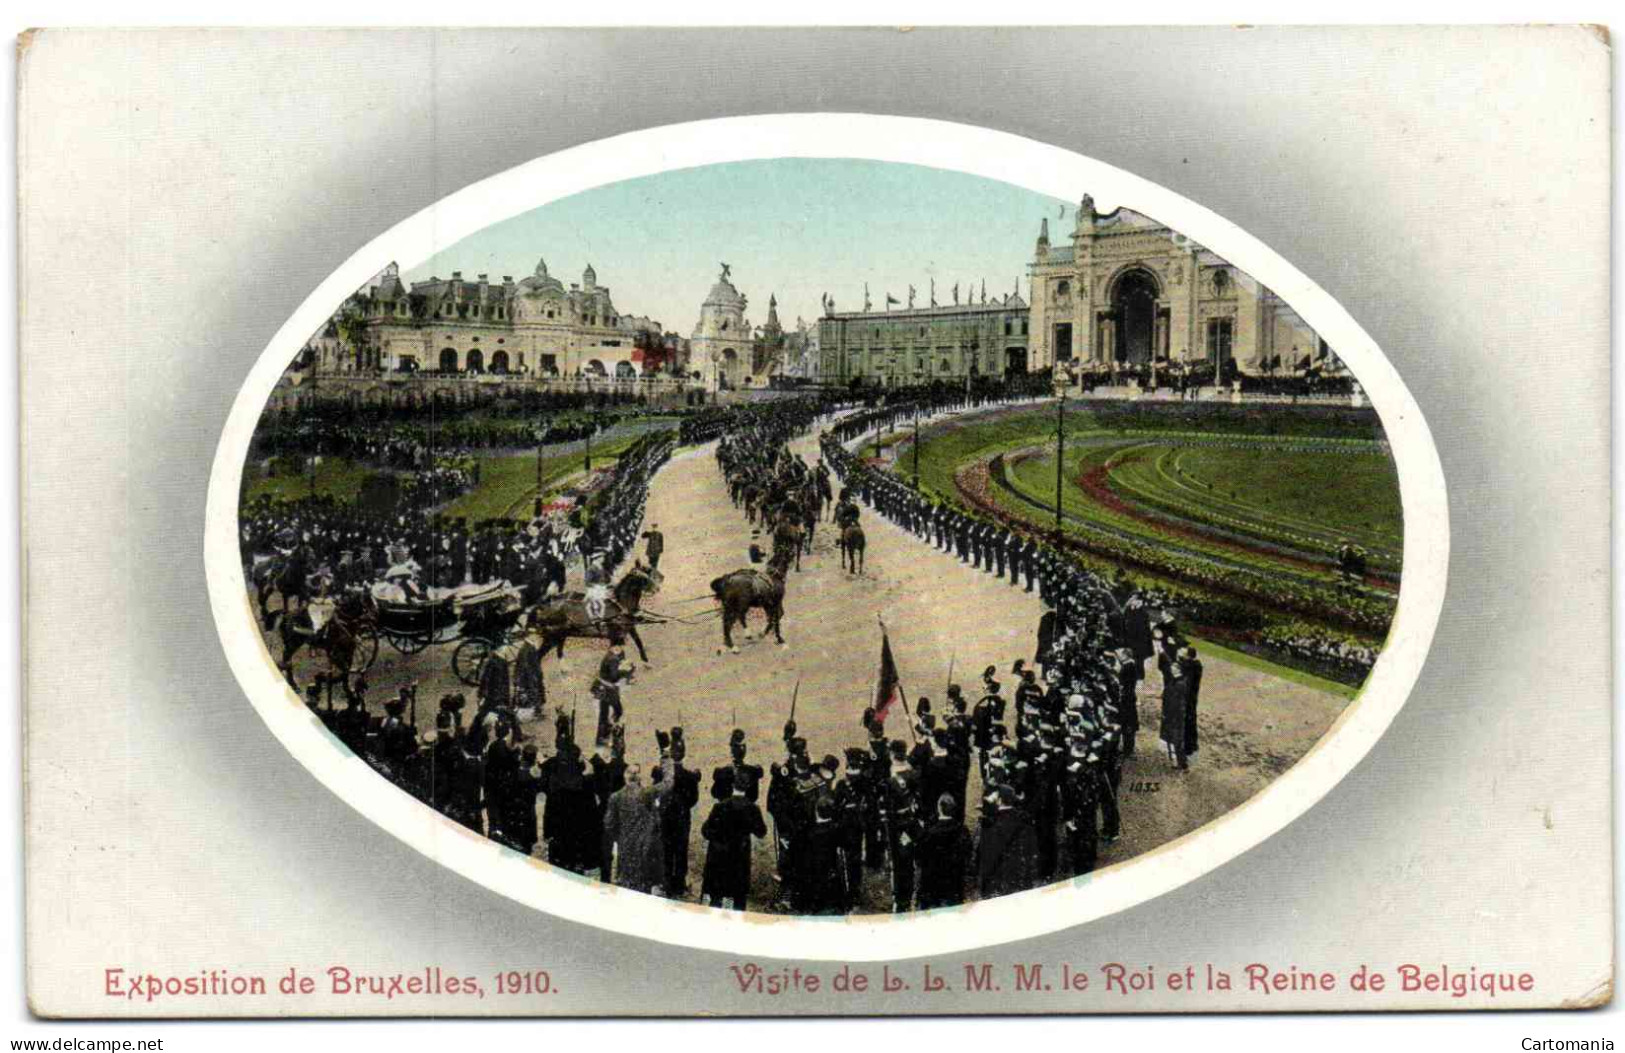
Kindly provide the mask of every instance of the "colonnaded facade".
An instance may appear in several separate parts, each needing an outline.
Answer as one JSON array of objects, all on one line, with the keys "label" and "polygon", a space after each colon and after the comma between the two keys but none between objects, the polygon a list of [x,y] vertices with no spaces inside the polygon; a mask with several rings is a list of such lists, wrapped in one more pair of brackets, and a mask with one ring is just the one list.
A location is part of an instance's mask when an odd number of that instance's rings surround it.
[{"label": "colonnaded facade", "polygon": [[1330,357],[1320,336],[1273,291],[1179,232],[1125,208],[1099,214],[1090,195],[1083,195],[1068,246],[1051,243],[1048,219],[1042,221],[1031,267],[1031,370],[1046,370],[1058,364],[1072,368],[1095,369],[1160,363],[1213,366],[1253,374],[1295,370]]},{"label": "colonnaded facade", "polygon": [[523,376],[535,379],[584,378],[632,379],[651,371],[672,352],[659,321],[621,313],[589,263],[579,284],[565,285],[550,274],[543,259],[532,274],[516,283],[510,275],[495,284],[484,273],[469,281],[458,272],[405,286],[394,263],[344,304],[307,348],[324,375],[430,373]]},{"label": "colonnaded facade", "polygon": [[1029,305],[1015,292],[988,302],[984,289],[982,301],[914,307],[912,294],[908,306],[893,310],[836,313],[832,301],[825,300],[826,314],[819,320],[817,340],[819,378],[829,382],[848,382],[855,377],[865,383],[891,387],[980,376],[995,377],[1029,370]]}]

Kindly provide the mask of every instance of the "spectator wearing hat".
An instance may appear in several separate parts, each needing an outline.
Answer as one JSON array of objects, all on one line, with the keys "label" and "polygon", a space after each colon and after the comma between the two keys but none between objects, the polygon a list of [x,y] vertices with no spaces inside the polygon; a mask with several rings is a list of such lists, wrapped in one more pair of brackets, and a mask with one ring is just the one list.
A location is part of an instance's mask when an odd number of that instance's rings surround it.
[{"label": "spectator wearing hat", "polygon": [[[846,908],[850,912],[858,907],[863,885],[863,872],[872,819],[877,813],[873,806],[874,790],[869,752],[859,748],[849,747],[845,751],[846,772],[844,777],[835,787],[834,800],[842,835],[841,844],[848,897]],[[874,843],[875,858],[869,860],[869,866],[879,866],[883,850],[877,836]]]},{"label": "spectator wearing hat", "polygon": [[1164,673],[1162,695],[1160,741],[1171,763],[1180,771],[1188,770],[1192,743],[1187,738],[1190,728],[1194,725],[1189,706],[1189,684],[1184,664],[1180,662],[1169,662]]},{"label": "spectator wearing hat", "polygon": [[752,838],[766,838],[767,830],[760,808],[736,780],[734,767],[717,768],[713,792],[717,800],[702,826],[701,835],[708,847],[702,875],[701,902],[709,905],[744,911],[751,882]]},{"label": "spectator wearing hat", "polygon": [[[793,890],[792,906],[799,915],[831,915],[845,913],[849,899],[846,884],[846,871],[841,858],[842,830],[837,820],[837,810],[832,796],[819,796],[814,800],[812,815],[797,834],[792,866],[797,871],[791,886]],[[825,765],[819,765],[820,772],[830,771]]]},{"label": "spectator wearing hat", "polygon": [[988,811],[984,816],[978,870],[978,886],[980,897],[984,899],[1025,890],[1033,886],[1035,874],[1034,865],[1038,851],[1035,830],[1026,813],[1018,807],[1015,792],[1010,786],[1000,785],[987,796]]},{"label": "spectator wearing hat", "polygon": [[687,895],[692,811],[699,801],[700,772],[684,767],[686,744],[682,726],[673,726],[669,736],[670,747],[662,781],[666,784],[661,821],[661,839],[664,847],[665,875],[663,883],[667,895],[676,898]]},{"label": "spectator wearing hat", "polygon": [[906,746],[900,739],[890,742],[891,768],[884,795],[884,815],[888,836],[888,848],[892,865],[893,913],[912,911],[917,884],[917,857],[920,832],[919,803],[919,776],[907,760]]},{"label": "spectator wearing hat", "polygon": [[1204,668],[1194,648],[1187,645],[1179,653],[1178,663],[1185,681],[1185,729],[1184,733],[1185,751],[1187,757],[1196,755],[1198,748],[1198,726],[1197,717],[1201,684]]},{"label": "spectator wearing hat", "polygon": [[521,748],[518,768],[509,787],[508,795],[501,805],[503,811],[502,826],[510,845],[527,857],[533,853],[538,840],[538,829],[536,808],[540,786],[540,773],[537,747],[533,744],[526,744]]}]

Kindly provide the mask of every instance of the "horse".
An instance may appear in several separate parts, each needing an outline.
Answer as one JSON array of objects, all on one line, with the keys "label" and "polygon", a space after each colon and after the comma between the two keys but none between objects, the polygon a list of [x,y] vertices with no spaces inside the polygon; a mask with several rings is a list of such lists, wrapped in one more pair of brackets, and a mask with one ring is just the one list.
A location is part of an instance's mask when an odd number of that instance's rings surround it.
[{"label": "horse", "polygon": [[813,536],[821,515],[821,502],[815,488],[809,486],[803,492],[801,507],[801,524],[803,532],[803,548],[806,554],[811,555],[813,547]]},{"label": "horse", "polygon": [[375,655],[369,655],[360,669],[354,669],[362,636],[376,626],[376,608],[368,591],[360,588],[348,590],[333,602],[333,611],[320,629],[315,629],[312,614],[313,605],[323,603],[321,599],[308,599],[298,612],[289,612],[286,608],[267,614],[265,622],[266,632],[278,632],[282,645],[282,656],[279,667],[291,684],[293,658],[301,648],[307,646],[324,654],[333,668],[347,677],[349,672],[361,672]]},{"label": "horse", "polygon": [[782,559],[788,564],[793,558],[795,569],[799,572],[805,534],[803,527],[799,526],[790,514],[782,514],[773,532],[774,560]]},{"label": "horse", "polygon": [[847,569],[853,574],[863,574],[866,539],[862,528],[854,522],[841,530],[839,537],[843,569]]},{"label": "horse", "polygon": [[279,593],[283,599],[283,610],[287,612],[293,599],[298,599],[301,605],[308,605],[311,595],[304,562],[279,552],[268,556],[254,556],[247,573],[254,589],[262,621],[270,617],[269,602],[272,591]]},{"label": "horse", "polygon": [[629,637],[637,647],[640,658],[646,664],[650,663],[647,652],[635,626],[641,621],[639,609],[644,596],[658,593],[662,574],[638,563],[624,574],[613,590],[612,599],[606,602],[603,619],[595,620],[588,615],[585,596],[581,593],[572,593],[558,596],[533,608],[527,617],[527,625],[539,631],[543,640],[541,649],[544,654],[552,648],[563,659],[565,641],[570,638],[609,639]]},{"label": "horse", "polygon": [[765,573],[754,568],[744,568],[716,578],[710,585],[722,613],[724,645],[730,652],[738,654],[732,638],[732,628],[736,622],[748,632],[748,614],[751,609],[761,609],[769,621],[762,635],[771,630],[779,646],[785,645],[781,630],[785,582],[789,560],[787,555],[776,555],[770,562]]}]

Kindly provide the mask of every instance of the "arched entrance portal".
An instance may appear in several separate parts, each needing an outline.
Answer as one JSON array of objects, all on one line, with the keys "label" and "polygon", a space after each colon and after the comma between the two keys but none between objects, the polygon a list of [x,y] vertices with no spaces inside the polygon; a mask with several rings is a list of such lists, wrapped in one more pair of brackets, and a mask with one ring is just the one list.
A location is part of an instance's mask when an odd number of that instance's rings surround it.
[{"label": "arched entrance portal", "polygon": [[446,347],[441,350],[439,357],[439,372],[456,372],[458,368],[457,353],[454,348]]},{"label": "arched entrance portal", "polygon": [[484,364],[483,355],[479,348],[474,348],[469,351],[466,357],[466,372],[479,374],[484,372]]},{"label": "arched entrance portal", "polygon": [[504,375],[509,372],[509,359],[506,350],[498,350],[493,354],[491,362],[491,371],[493,374]]},{"label": "arched entrance portal", "polygon": [[738,353],[732,348],[727,348],[722,351],[718,361],[718,377],[720,386],[731,387],[737,386],[739,377],[740,361]]},{"label": "arched entrance portal", "polygon": [[1115,357],[1118,362],[1139,365],[1147,363],[1153,358],[1156,330],[1157,300],[1157,286],[1151,275],[1143,270],[1136,269],[1125,273],[1117,282],[1112,301],[1116,322],[1116,339]]}]

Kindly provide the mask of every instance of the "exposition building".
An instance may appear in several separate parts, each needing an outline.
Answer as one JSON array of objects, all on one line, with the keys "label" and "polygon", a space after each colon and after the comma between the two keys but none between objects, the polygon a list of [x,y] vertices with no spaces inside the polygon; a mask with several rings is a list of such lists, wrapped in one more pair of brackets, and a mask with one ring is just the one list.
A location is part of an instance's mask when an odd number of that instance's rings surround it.
[{"label": "exposition building", "polygon": [[443,374],[523,376],[536,379],[593,378],[631,379],[655,371],[669,354],[669,344],[658,321],[621,313],[589,263],[579,283],[566,287],[539,261],[533,274],[516,283],[510,275],[493,284],[484,273],[471,282],[455,271],[449,280],[436,277],[404,286],[395,263],[351,297],[309,346],[322,373]]},{"label": "exposition building", "polygon": [[1059,364],[1084,371],[1159,364],[1208,365],[1228,378],[1236,370],[1253,375],[1298,369],[1327,357],[1327,348],[1313,329],[1274,292],[1195,242],[1164,225],[1124,208],[1101,215],[1088,194],[1079,205],[1069,245],[1051,244],[1047,219],[1042,221],[1030,270],[1032,342],[1029,369],[1045,370]]},{"label": "exposition building", "polygon": [[892,310],[837,313],[829,299],[818,327],[819,378],[827,382],[849,382],[856,377],[864,383],[889,387],[981,376],[990,378],[1028,370],[1029,306],[1016,292],[988,302],[984,289],[981,301],[914,307],[912,294],[908,306]]}]

